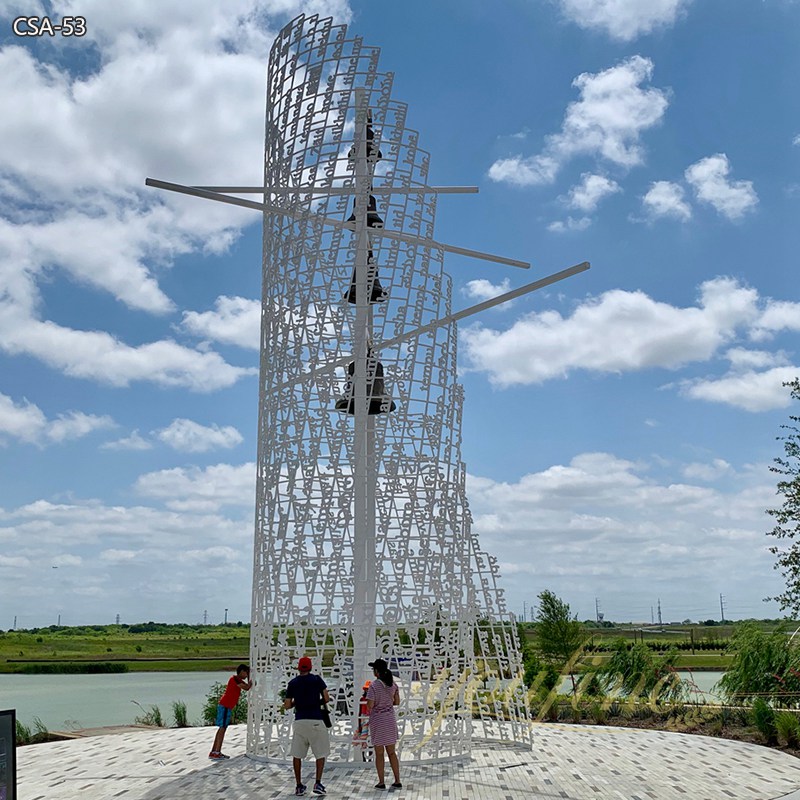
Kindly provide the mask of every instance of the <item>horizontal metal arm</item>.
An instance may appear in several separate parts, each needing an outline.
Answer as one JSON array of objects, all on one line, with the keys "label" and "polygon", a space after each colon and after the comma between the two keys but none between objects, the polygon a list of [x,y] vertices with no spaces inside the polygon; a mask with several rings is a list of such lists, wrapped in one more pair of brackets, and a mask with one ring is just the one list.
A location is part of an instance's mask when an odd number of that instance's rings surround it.
[{"label": "horizontal metal arm", "polygon": [[[261,203],[211,191],[158,180],[147,178],[145,184],[152,187],[203,198],[260,211],[273,213],[304,222],[313,221],[341,229],[352,230],[352,226],[339,220],[312,214],[292,211],[269,203]],[[434,240],[379,228],[370,228],[368,232],[371,237],[387,238],[412,244],[421,247],[441,250],[447,252],[525,269],[531,268],[529,263],[446,244]]]},{"label": "horizontal metal arm", "polygon": [[[256,194],[299,195],[308,194],[337,195],[349,195],[354,194],[358,191],[353,187],[299,187],[295,188],[287,187],[208,186],[195,186],[195,188],[207,191],[223,193]],[[435,186],[413,187],[386,187],[379,186],[371,188],[370,193],[376,195],[399,194],[478,194],[479,188],[475,186]]]},{"label": "horizontal metal arm", "polygon": [[[439,328],[529,293],[590,269],[590,262],[583,262],[488,300],[449,315],[419,328],[373,345],[373,350],[378,351],[420,336]],[[344,366],[354,359],[351,355],[329,362],[278,386],[274,391],[282,391]]]}]

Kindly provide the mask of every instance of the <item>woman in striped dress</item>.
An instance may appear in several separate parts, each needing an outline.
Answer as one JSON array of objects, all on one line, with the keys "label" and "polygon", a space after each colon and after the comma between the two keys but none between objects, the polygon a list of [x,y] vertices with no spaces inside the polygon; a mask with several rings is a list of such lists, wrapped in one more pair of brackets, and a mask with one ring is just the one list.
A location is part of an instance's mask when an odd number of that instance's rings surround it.
[{"label": "woman in striped dress", "polygon": [[385,789],[385,772],[384,751],[388,756],[394,779],[393,788],[403,788],[400,781],[399,762],[395,749],[398,735],[394,706],[400,705],[399,690],[385,660],[377,659],[369,664],[373,669],[376,680],[372,681],[367,693],[367,704],[370,716],[369,726],[371,739],[375,754],[375,761],[378,777],[377,789]]}]

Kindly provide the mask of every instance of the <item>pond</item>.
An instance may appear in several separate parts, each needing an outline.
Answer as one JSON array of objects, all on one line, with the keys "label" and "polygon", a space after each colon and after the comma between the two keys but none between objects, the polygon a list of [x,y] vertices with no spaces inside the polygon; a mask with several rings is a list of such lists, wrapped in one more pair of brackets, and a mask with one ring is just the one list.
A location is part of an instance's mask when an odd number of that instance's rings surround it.
[{"label": "pond", "polygon": [[[167,725],[173,724],[172,703],[177,700],[186,703],[190,724],[200,724],[204,698],[213,683],[226,681],[231,673],[224,671],[213,672],[163,673],[154,672],[86,675],[20,675],[0,674],[0,708],[15,708],[19,719],[29,726],[38,716],[49,730],[61,730],[131,724],[142,711],[136,703],[147,708],[157,704]],[[691,699],[712,702],[719,700],[711,690],[724,672],[679,672],[681,679],[693,681],[699,692],[692,693]],[[570,692],[570,683],[567,677],[562,684],[562,692]]]}]

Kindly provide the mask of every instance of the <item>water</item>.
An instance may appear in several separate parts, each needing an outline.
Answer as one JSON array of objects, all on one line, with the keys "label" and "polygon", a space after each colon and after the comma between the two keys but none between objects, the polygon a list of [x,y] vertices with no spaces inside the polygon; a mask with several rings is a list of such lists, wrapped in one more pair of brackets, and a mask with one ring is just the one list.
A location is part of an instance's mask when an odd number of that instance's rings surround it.
[{"label": "water", "polygon": [[20,675],[16,674],[0,674],[0,709],[16,708],[18,719],[30,726],[34,716],[38,716],[49,730],[61,730],[131,724],[143,711],[131,701],[136,701],[147,709],[152,705],[159,705],[165,724],[172,724],[172,701],[186,702],[188,719],[193,724],[201,724],[202,710],[206,694],[213,683],[226,682],[231,673],[224,671],[209,672],[169,673],[148,672],[113,674]]},{"label": "water", "polygon": [[[136,701],[146,708],[158,704],[166,724],[172,724],[172,701],[186,702],[189,722],[200,725],[205,696],[213,683],[226,681],[231,673],[224,671],[213,672],[167,673],[156,672],[88,675],[20,675],[0,674],[0,708],[16,708],[18,718],[28,726],[38,716],[49,730],[57,730],[131,724],[143,711],[131,701]],[[691,700],[719,701],[711,690],[724,672],[710,672],[678,672],[681,680],[691,679],[702,694],[692,693]],[[565,678],[561,691],[567,694],[570,690],[570,681]]]}]

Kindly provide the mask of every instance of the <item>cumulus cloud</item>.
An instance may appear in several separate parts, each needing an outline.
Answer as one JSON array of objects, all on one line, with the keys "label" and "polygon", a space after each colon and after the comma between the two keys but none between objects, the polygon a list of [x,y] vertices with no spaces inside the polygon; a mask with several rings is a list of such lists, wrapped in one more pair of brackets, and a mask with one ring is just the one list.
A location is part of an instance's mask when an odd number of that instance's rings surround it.
[{"label": "cumulus cloud", "polygon": [[704,158],[687,168],[685,175],[687,182],[692,186],[699,201],[709,204],[720,214],[730,220],[739,219],[758,204],[758,197],[753,187],[752,181],[741,180],[732,182],[728,178],[730,166],[727,156],[721,153]]},{"label": "cumulus cloud", "polygon": [[684,477],[689,480],[701,480],[707,482],[711,482],[728,473],[733,469],[728,462],[721,458],[717,458],[709,463],[696,462],[685,465],[682,470]]},{"label": "cumulus cloud", "polygon": [[136,479],[135,490],[143,496],[162,500],[168,508],[176,511],[199,512],[215,511],[224,506],[255,507],[255,464],[247,463],[238,466],[219,464],[202,469],[196,467],[168,469],[145,474]]},{"label": "cumulus cloud", "polygon": [[571,188],[563,200],[566,206],[585,212],[591,212],[595,210],[601,200],[608,196],[621,191],[619,184],[603,175],[584,173],[581,177],[581,183]]},{"label": "cumulus cloud", "polygon": [[[510,281],[506,278],[499,284],[494,284],[486,279],[479,279],[468,281],[462,291],[467,296],[481,301],[488,300],[510,291]],[[508,308],[513,303],[505,303],[502,308]]]},{"label": "cumulus cloud", "polygon": [[643,162],[644,154],[640,141],[642,133],[660,123],[668,104],[667,94],[663,90],[641,86],[652,78],[653,62],[637,54],[600,73],[582,73],[572,83],[580,91],[580,98],[568,106],[560,131],[547,137],[544,149],[537,155],[526,157],[520,155],[496,161],[487,173],[492,180],[523,186],[552,183],[561,167],[576,156],[590,156],[627,169]]},{"label": "cumulus cloud", "polygon": [[258,350],[260,343],[261,302],[238,297],[219,296],[215,303],[215,310],[203,312],[189,311],[183,312],[182,328],[191,334],[227,344],[234,344],[244,348]]},{"label": "cumulus cloud", "polygon": [[708,360],[743,327],[758,317],[757,293],[728,278],[718,278],[701,284],[698,307],[679,308],[654,300],[643,293],[613,290],[583,302],[567,318],[553,310],[525,315],[504,332],[477,325],[462,331],[469,368],[487,372],[492,383],[502,386],[537,383],[563,376],[576,369],[610,373],[658,367],[671,369],[691,362]]},{"label": "cumulus cloud", "polygon": [[683,383],[683,392],[691,398],[726,404],[752,412],[757,412],[789,407],[791,403],[790,392],[782,385],[800,376],[800,366],[783,366],[761,371],[749,370],[744,372],[735,370],[721,378],[702,379]]},{"label": "cumulus cloud", "polygon": [[684,189],[678,184],[667,181],[657,181],[652,183],[649,189],[643,198],[643,205],[649,218],[669,217],[683,221],[690,219],[692,215],[691,208],[684,198]]},{"label": "cumulus cloud", "polygon": [[10,354],[32,356],[67,375],[121,387],[140,381],[148,381],[164,386],[182,386],[202,393],[229,386],[245,375],[257,374],[257,367],[234,367],[213,351],[201,352],[166,339],[135,346],[127,345],[107,332],[78,330],[65,327],[50,321],[39,321],[14,312],[0,303],[0,346]]},{"label": "cumulus cloud", "polygon": [[156,437],[176,450],[195,453],[206,452],[214,449],[234,447],[242,442],[243,438],[237,429],[231,426],[220,426],[213,424],[209,427],[187,419],[177,418],[169,426],[156,432]]},{"label": "cumulus cloud", "polygon": [[566,18],[585,29],[600,30],[616,40],[628,42],[641,35],[673,25],[689,5],[692,0],[648,0],[644,3],[639,0],[559,0],[561,9]]},{"label": "cumulus cloud", "polygon": [[257,182],[263,147],[264,57],[279,26],[300,10],[335,15],[338,22],[351,16],[346,0],[232,0],[223,7],[209,0],[200,0],[189,9],[176,0],[165,0],[157,14],[137,3],[115,11],[97,0],[82,4],[61,0],[53,8],[61,15],[79,14],[91,20],[84,43],[96,48],[81,70],[66,69],[58,47],[31,49],[11,43],[0,50],[0,92],[12,113],[0,117],[0,202],[5,206],[0,235],[0,347],[11,354],[25,354],[69,375],[121,385],[134,380],[148,380],[151,360],[155,383],[200,388],[199,373],[213,376],[209,390],[228,385],[245,373],[211,353],[199,353],[167,340],[129,347],[107,332],[75,330],[51,321],[39,288],[53,273],[109,294],[129,308],[153,314],[173,313],[176,305],[159,284],[159,275],[178,255],[225,252],[244,226],[258,221],[258,215],[223,205],[145,189],[145,175],[192,183]]},{"label": "cumulus cloud", "polygon": [[574,218],[570,216],[565,220],[557,220],[552,222],[547,225],[547,229],[552,232],[559,233],[563,233],[586,230],[591,224],[591,218],[587,217]]},{"label": "cumulus cloud", "polygon": [[[234,509],[232,516],[186,510],[178,512],[139,505],[107,505],[96,500],[74,500],[62,503],[40,500],[0,513],[0,538],[13,549],[14,557],[0,556],[0,604],[8,608],[19,606],[19,627],[44,624],[45,609],[64,608],[64,597],[69,595],[68,613],[61,622],[103,621],[103,615],[119,612],[127,623],[161,618],[167,607],[175,619],[202,620],[203,608],[231,607],[231,619],[247,618],[250,599],[249,588],[252,571],[252,501],[247,509]],[[203,572],[202,593],[198,594],[197,567],[205,550],[211,553]],[[69,542],[72,552],[64,553],[64,542]],[[224,552],[215,566],[209,562]],[[177,556],[189,552],[190,558]]]},{"label": "cumulus cloud", "polygon": [[[595,598],[600,594],[603,606],[616,619],[649,619],[649,604],[678,580],[686,588],[680,610],[665,608],[666,619],[704,618],[702,609],[714,603],[716,591],[736,591],[739,606],[760,607],[765,588],[777,582],[764,533],[764,509],[774,503],[774,485],[767,467],[738,471],[722,459],[712,458],[707,473],[695,466],[685,482],[661,480],[651,475],[659,465],[625,459],[608,452],[579,453],[566,463],[558,463],[507,482],[469,475],[467,487],[475,520],[474,527],[484,547],[497,556],[508,593],[532,599],[530,586],[550,588],[569,602],[582,617],[593,615]],[[726,481],[724,490],[712,484],[718,479]]]},{"label": "cumulus cloud", "polygon": [[139,434],[138,430],[133,430],[130,436],[121,438],[117,440],[106,442],[99,446],[101,449],[114,450],[121,450],[140,451],[152,449],[152,443],[147,440]]},{"label": "cumulus cloud", "polygon": [[4,435],[16,438],[20,441],[39,445],[62,442],[81,438],[95,431],[115,427],[113,419],[106,415],[94,415],[76,411],[72,411],[60,414],[49,421],[39,407],[25,400],[18,403],[8,396],[0,393],[0,438]]},{"label": "cumulus cloud", "polygon": [[800,331],[800,303],[784,301],[771,301],[760,316],[750,332],[750,336],[753,341],[765,341],[781,331]]}]

